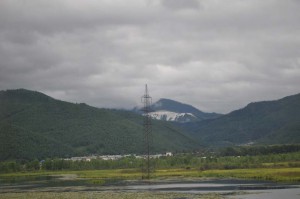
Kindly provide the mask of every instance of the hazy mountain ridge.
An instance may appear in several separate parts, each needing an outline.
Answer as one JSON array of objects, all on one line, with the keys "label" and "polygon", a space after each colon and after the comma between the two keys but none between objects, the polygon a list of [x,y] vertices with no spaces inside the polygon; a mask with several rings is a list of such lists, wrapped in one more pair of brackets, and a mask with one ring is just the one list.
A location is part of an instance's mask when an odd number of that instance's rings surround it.
[{"label": "hazy mountain ridge", "polygon": [[181,124],[181,127],[190,132],[201,144],[219,146],[252,143],[282,144],[287,143],[300,143],[300,94],[289,96],[278,100],[257,102],[251,103],[244,108],[235,111],[215,119],[201,122],[195,122],[191,124]]}]

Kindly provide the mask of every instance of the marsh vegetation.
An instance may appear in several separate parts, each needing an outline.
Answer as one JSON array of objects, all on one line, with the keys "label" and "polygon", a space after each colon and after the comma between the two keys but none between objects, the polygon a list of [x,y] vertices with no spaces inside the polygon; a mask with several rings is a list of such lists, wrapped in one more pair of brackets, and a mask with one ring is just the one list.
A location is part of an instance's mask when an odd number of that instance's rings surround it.
[{"label": "marsh vegetation", "polygon": [[[144,160],[131,156],[122,158],[118,160],[106,160],[96,159],[89,161],[73,161],[56,158],[57,159],[47,159],[41,163],[40,161],[36,160],[24,162],[16,161],[8,161],[0,163],[0,183],[2,187],[0,194],[0,198],[118,198],[209,198],[214,199],[223,198],[227,198],[233,194],[239,194],[246,189],[289,189],[286,183],[297,185],[299,191],[300,175],[300,152],[295,151],[284,153],[264,153],[251,155],[239,156],[229,154],[238,151],[230,149],[226,149],[226,154],[214,154],[210,156],[203,156],[203,154],[179,154],[169,157],[163,157],[152,160],[156,168],[151,175],[151,180],[146,181],[142,179],[142,172],[141,167]],[[252,184],[248,186],[251,181]]]}]

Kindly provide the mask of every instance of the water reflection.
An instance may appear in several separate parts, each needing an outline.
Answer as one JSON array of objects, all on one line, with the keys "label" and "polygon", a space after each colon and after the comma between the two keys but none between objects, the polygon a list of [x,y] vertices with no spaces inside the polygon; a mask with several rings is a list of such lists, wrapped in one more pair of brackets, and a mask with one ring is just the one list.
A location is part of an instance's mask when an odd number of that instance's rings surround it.
[{"label": "water reflection", "polygon": [[300,185],[286,184],[249,180],[224,179],[212,180],[192,180],[188,181],[176,180],[170,181],[156,180],[148,182],[142,181],[132,181],[95,179],[80,179],[75,176],[77,175],[63,175],[61,176],[29,176],[0,178],[0,184],[1,188],[0,193],[17,192],[42,191],[64,192],[69,191],[116,191],[114,190],[123,191],[152,191],[173,192],[196,193],[209,193],[213,192],[225,194],[227,198],[233,198],[229,193],[248,193],[236,196],[234,198],[248,199],[259,198],[286,198],[286,199],[299,197],[300,191]]},{"label": "water reflection", "polygon": [[296,185],[286,184],[280,184],[271,182],[267,182],[248,180],[237,180],[233,179],[229,180],[223,180],[207,180],[195,182],[181,183],[183,182],[163,183],[143,185],[133,185],[125,187],[131,190],[145,190],[168,191],[172,191],[195,192],[205,192],[226,191],[236,191],[259,190],[281,189],[296,188],[300,187]]},{"label": "water reflection", "polygon": [[300,188],[288,188],[286,189],[276,189],[260,191],[261,192],[253,191],[248,191],[244,194],[236,196],[229,196],[226,198],[231,199],[261,199],[259,198],[266,199],[293,199],[300,198]]}]

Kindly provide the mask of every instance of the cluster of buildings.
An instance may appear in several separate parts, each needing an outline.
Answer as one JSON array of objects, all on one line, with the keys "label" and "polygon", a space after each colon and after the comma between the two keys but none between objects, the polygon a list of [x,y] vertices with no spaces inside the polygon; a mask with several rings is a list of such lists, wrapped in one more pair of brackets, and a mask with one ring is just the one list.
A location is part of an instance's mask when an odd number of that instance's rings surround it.
[{"label": "cluster of buildings", "polygon": [[[75,157],[67,158],[63,160],[80,161],[90,161],[93,159],[112,160],[116,160],[127,157],[131,157],[132,156],[136,158],[140,158],[141,159],[146,157],[145,155],[127,154],[125,155],[93,155],[89,156]],[[167,152],[164,154],[160,154],[150,155],[150,158],[158,158],[162,157],[173,156],[173,153],[171,152]]]}]

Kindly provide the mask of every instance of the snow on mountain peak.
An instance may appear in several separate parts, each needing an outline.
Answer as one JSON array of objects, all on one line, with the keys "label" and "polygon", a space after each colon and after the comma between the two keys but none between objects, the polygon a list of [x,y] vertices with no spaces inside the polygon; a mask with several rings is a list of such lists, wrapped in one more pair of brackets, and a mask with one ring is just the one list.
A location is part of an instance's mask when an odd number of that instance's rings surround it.
[{"label": "snow on mountain peak", "polygon": [[171,121],[182,122],[189,122],[198,118],[191,113],[179,113],[163,110],[158,110],[160,111],[150,112],[149,114],[151,118],[159,120]]},{"label": "snow on mountain peak", "polygon": [[[211,119],[216,118],[220,116],[220,114],[212,113],[206,113],[201,111],[194,107],[193,106],[172,100],[163,98],[160,99],[160,100],[152,104],[149,108],[152,112],[148,114],[154,119],[167,121],[171,121],[183,123],[187,122],[200,121],[207,119]],[[143,108],[139,107],[134,107],[133,111],[139,114],[143,114]]]}]

